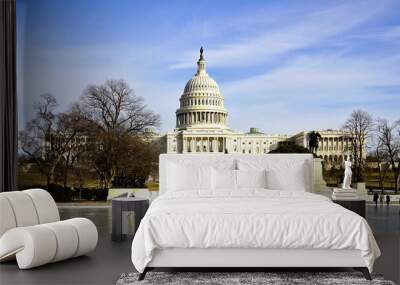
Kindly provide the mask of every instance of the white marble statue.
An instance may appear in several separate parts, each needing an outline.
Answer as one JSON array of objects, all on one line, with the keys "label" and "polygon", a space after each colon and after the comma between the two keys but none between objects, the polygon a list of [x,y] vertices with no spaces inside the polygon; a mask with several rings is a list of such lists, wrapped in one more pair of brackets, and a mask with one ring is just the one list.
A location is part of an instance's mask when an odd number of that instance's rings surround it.
[{"label": "white marble statue", "polygon": [[352,173],[351,167],[352,165],[352,161],[351,163],[349,156],[345,162],[345,166],[344,177],[342,188],[345,189],[351,189]]}]

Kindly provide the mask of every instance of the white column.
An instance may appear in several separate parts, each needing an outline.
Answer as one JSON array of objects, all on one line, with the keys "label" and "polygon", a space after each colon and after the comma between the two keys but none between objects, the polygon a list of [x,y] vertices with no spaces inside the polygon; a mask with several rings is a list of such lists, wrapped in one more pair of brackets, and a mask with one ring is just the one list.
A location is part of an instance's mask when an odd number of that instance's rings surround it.
[{"label": "white column", "polygon": [[183,152],[186,153],[187,151],[187,142],[186,138],[183,138]]},{"label": "white column", "polygon": [[323,144],[324,140],[323,138],[321,141],[320,147],[321,145],[321,151],[323,151],[324,143]]}]

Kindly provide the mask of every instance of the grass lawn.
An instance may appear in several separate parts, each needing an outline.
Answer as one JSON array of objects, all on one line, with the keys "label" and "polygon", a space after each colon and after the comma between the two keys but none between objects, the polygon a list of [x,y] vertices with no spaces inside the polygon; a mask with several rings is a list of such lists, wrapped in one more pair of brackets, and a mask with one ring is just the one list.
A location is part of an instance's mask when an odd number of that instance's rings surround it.
[{"label": "grass lawn", "polygon": [[[19,187],[28,186],[33,186],[46,185],[47,181],[45,175],[41,174],[37,166],[32,163],[24,164],[19,167],[17,182]],[[83,187],[86,188],[94,188],[98,187],[98,182],[94,179],[89,179],[91,178],[85,180]],[[145,185],[150,191],[159,191],[159,182],[150,182]],[[68,186],[71,187],[77,185],[78,183],[72,176],[68,180]],[[62,183],[57,183],[60,184]]]}]

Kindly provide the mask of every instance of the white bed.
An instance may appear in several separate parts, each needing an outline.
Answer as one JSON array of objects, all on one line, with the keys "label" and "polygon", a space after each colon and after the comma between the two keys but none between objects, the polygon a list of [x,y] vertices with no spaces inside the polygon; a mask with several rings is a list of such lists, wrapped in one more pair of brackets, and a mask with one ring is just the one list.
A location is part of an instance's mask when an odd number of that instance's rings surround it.
[{"label": "white bed", "polygon": [[134,238],[132,246],[132,262],[143,278],[147,270],[156,267],[264,267],[351,267],[363,269],[364,274],[368,279],[375,260],[381,254],[366,220],[320,195],[313,194],[313,157],[307,154],[235,155],[215,154],[160,155],[160,195],[152,204],[142,221]]}]

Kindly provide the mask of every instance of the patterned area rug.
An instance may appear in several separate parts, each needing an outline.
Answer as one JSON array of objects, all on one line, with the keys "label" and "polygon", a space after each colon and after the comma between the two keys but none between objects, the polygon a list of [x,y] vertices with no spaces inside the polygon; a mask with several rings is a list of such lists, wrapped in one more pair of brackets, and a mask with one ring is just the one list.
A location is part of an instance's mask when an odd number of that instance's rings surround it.
[{"label": "patterned area rug", "polygon": [[364,284],[395,285],[395,283],[384,279],[380,276],[373,275],[373,281],[366,280],[360,272],[320,272],[316,273],[308,272],[148,272],[144,280],[138,282],[138,273],[134,273],[122,274],[116,284],[119,285],[137,285],[155,284],[159,285],[168,284],[176,285],[195,284],[231,285],[260,284],[274,285],[311,284],[337,285]]}]

